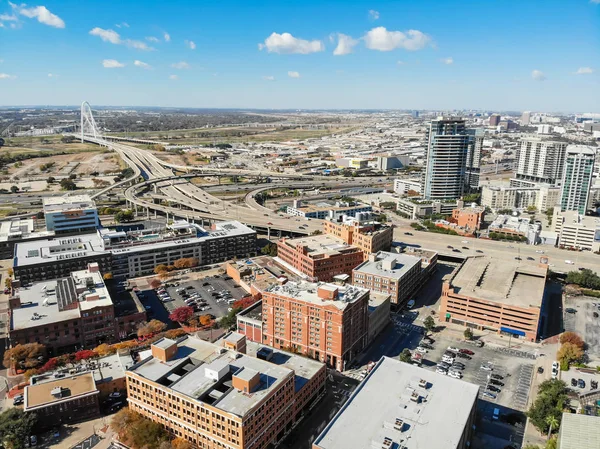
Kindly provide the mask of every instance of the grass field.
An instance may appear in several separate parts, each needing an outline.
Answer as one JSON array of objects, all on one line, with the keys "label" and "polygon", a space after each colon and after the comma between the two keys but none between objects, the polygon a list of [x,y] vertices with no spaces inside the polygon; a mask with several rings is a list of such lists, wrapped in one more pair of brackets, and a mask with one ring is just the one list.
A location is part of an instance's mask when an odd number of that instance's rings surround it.
[{"label": "grass field", "polygon": [[22,137],[6,138],[4,147],[0,147],[0,152],[10,152],[11,154],[24,153],[35,151],[42,152],[47,151],[76,152],[99,151],[100,146],[89,143],[82,143],[78,141],[70,143],[65,143],[61,142],[62,135],[54,136],[32,137]]}]

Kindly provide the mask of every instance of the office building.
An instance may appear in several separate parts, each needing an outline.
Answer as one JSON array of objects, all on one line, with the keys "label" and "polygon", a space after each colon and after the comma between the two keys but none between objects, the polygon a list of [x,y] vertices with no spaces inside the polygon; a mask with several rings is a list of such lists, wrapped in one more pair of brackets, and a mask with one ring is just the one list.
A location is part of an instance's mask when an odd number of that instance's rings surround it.
[{"label": "office building", "polygon": [[420,218],[426,217],[434,214],[451,215],[452,211],[456,208],[458,204],[463,204],[459,201],[450,201],[428,200],[421,197],[412,197],[408,198],[401,198],[397,200],[397,212],[406,217],[414,220]]},{"label": "office building", "polygon": [[558,248],[577,249],[595,252],[600,251],[600,219],[596,217],[580,215],[577,211],[573,211],[561,212],[560,207],[558,206],[554,208],[552,224],[554,232],[558,233]]},{"label": "office building", "polygon": [[518,237],[530,244],[538,244],[540,239],[540,235],[542,231],[542,227],[540,223],[536,223],[531,218],[523,217],[518,217],[510,215],[498,215],[488,227],[488,232],[501,236],[502,238],[507,237]]},{"label": "office building", "polygon": [[366,159],[358,158],[340,158],[335,160],[336,166],[341,168],[364,169],[368,167],[368,162]]},{"label": "office building", "polygon": [[43,209],[47,230],[56,232],[56,234],[66,233],[95,231],[100,225],[96,205],[89,195],[74,195],[72,196],[63,196],[45,197],[43,200]]},{"label": "office building", "polygon": [[54,231],[36,230],[37,219],[31,218],[11,219],[13,220],[4,221],[0,223],[0,259],[9,259],[13,257],[15,244],[22,242],[40,240],[51,238],[55,235]]},{"label": "office building", "polygon": [[263,343],[276,348],[287,349],[325,363],[329,366],[339,371],[345,370],[348,364],[366,347],[368,340],[368,320],[369,290],[348,285],[341,286],[335,284],[295,283],[289,282],[280,286],[275,286],[264,292],[262,301]]},{"label": "office building", "polygon": [[197,258],[199,265],[218,263],[235,257],[242,258],[256,255],[256,232],[236,221],[222,222],[212,225],[210,229],[183,221],[177,221],[165,227],[128,231],[118,231],[107,229],[101,229],[93,233],[35,241],[29,241],[16,244],[13,265],[15,277],[23,284],[35,281],[65,277],[72,271],[85,269],[90,262],[97,262],[102,273],[112,273],[114,277],[124,277],[131,278],[154,273],[154,269],[158,264],[172,265],[175,260],[182,258]]},{"label": "office building", "polygon": [[559,203],[561,188],[545,184],[526,183],[531,187],[513,187],[491,186],[483,186],[481,196],[481,205],[489,208],[496,212],[500,210],[525,210],[531,206],[535,207],[538,211],[543,212]]},{"label": "office building", "polygon": [[562,188],[560,201],[561,211],[577,211],[580,215],[585,215],[588,205],[588,199],[593,180],[593,174],[596,151],[593,147],[581,145],[568,145],[566,152],[566,159],[561,188]]},{"label": "office building", "polygon": [[548,265],[501,261],[488,257],[468,257],[452,274],[450,278],[445,280],[442,287],[442,294],[439,314],[440,320],[482,330],[490,330],[502,334],[533,341],[537,340],[540,322],[540,311],[545,298],[545,289]]},{"label": "office building", "polygon": [[35,413],[37,417],[36,429],[46,429],[65,424],[71,424],[100,416],[99,401],[99,391],[96,385],[93,374],[89,372],[68,376],[49,381],[26,386],[24,390],[24,404],[23,411]]},{"label": "office building", "polygon": [[467,132],[469,136],[469,140],[465,166],[465,191],[477,191],[479,188],[480,178],[481,160],[484,137],[484,129],[468,129]]},{"label": "office building", "polygon": [[386,251],[390,249],[393,238],[393,227],[385,225],[379,222],[375,221],[371,213],[359,213],[354,217],[341,217],[336,220],[324,220],[323,225],[324,233],[335,236],[349,245],[352,245],[362,250],[366,259],[369,254],[380,251]]},{"label": "office building", "polygon": [[[163,338],[151,345],[151,355],[126,371],[129,408],[162,425],[174,436],[201,448],[260,449],[275,446],[325,388],[326,369],[323,364],[294,355],[248,343],[245,353],[231,349],[230,336],[216,345],[192,336],[185,336],[175,341]],[[239,338],[233,346],[244,350]]]},{"label": "office building", "polygon": [[112,343],[127,335],[141,322],[146,320],[145,308],[138,300],[132,299],[129,307],[120,308],[115,306],[96,263],[90,263],[86,270],[70,272],[68,277],[33,283],[29,288],[17,288],[9,299],[10,315],[10,337],[12,345],[36,342],[44,344],[51,353],[71,352],[80,347],[94,347],[102,343]]},{"label": "office building", "polygon": [[491,127],[495,127],[499,125],[501,118],[502,117],[498,114],[492,114],[489,118],[489,126]]},{"label": "office building", "polygon": [[531,113],[530,111],[524,111],[522,114],[520,121],[521,121],[521,125],[526,126],[530,125]]},{"label": "office building", "polygon": [[485,216],[485,207],[481,206],[472,206],[470,207],[464,207],[453,209],[452,214],[452,222],[469,231],[479,231]]},{"label": "office building", "polygon": [[475,425],[479,386],[387,357],[382,357],[312,444],[313,449],[363,448],[384,449],[468,449],[471,445],[471,439]]},{"label": "office building", "polygon": [[394,192],[400,195],[406,195],[411,193],[416,194],[420,194],[422,186],[420,181],[418,180],[398,179],[394,179]]},{"label": "office building", "polygon": [[383,157],[377,157],[375,168],[384,171],[394,169],[399,169],[408,166],[410,162],[410,157],[407,155],[403,156]]},{"label": "office building", "polygon": [[317,219],[336,218],[340,217],[344,215],[352,217],[358,213],[371,212],[373,208],[369,205],[337,201],[334,204],[321,201],[321,202],[314,204],[309,204],[305,205],[299,200],[294,200],[292,206],[288,206],[286,212],[288,215],[297,216],[305,218]]},{"label": "office building", "polygon": [[521,143],[517,155],[517,162],[516,177],[511,180],[511,187],[527,187],[534,183],[556,184],[562,182],[567,143],[566,142],[547,140],[535,137],[527,137],[521,139]]},{"label": "office building", "polygon": [[402,308],[411,297],[422,285],[422,275],[421,258],[415,256],[381,251],[370,255],[367,260],[355,268],[352,272],[352,284],[373,291],[389,294],[396,310]]},{"label": "office building", "polygon": [[600,441],[600,417],[586,414],[563,412],[559,432],[557,439],[557,448],[562,449],[597,449]]},{"label": "office building", "polygon": [[426,199],[434,200],[457,199],[461,197],[464,191],[465,181],[466,160],[469,149],[470,136],[465,127],[465,120],[456,118],[440,118],[432,121],[426,133],[427,149],[424,176],[424,185],[423,194]]},{"label": "office building", "polygon": [[364,261],[363,251],[358,247],[349,245],[342,240],[328,234],[293,239],[282,238],[277,242],[278,252],[277,258],[292,269],[305,276],[312,281],[331,281],[334,276],[344,274],[351,276],[352,269]]},{"label": "office building", "polygon": [[412,118],[419,118],[419,112],[418,110],[414,110],[410,112],[412,113],[411,114]]}]

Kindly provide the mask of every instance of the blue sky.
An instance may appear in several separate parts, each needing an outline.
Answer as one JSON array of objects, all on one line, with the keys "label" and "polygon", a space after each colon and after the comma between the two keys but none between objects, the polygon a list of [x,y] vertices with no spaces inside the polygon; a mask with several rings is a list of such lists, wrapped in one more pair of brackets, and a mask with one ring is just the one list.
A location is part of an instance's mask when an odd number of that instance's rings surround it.
[{"label": "blue sky", "polygon": [[93,105],[170,106],[177,107],[302,108],[478,109],[600,112],[600,0],[476,0],[312,1],[262,1],[44,0],[40,3],[16,4],[0,0],[0,105],[75,105],[86,99]]}]

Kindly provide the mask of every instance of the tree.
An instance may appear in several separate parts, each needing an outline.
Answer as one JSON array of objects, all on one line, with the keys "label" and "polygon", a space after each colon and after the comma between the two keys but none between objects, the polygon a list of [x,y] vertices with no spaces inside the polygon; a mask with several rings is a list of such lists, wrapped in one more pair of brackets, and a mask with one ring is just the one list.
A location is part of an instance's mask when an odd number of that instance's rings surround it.
[{"label": "tree", "polygon": [[14,275],[14,271],[13,268],[8,268],[7,271],[8,276],[12,277]]},{"label": "tree", "polygon": [[156,289],[160,287],[162,283],[159,279],[153,279],[150,283],[151,288]]},{"label": "tree", "polygon": [[570,342],[565,342],[560,348],[557,354],[557,359],[561,364],[561,368],[564,367],[568,368],[569,365],[573,363],[578,362],[583,358],[584,353],[583,349]]},{"label": "tree", "polygon": [[78,188],[77,187],[73,180],[67,178],[63,178],[59,183],[62,190],[75,190]]},{"label": "tree", "polygon": [[269,242],[262,248],[261,249],[261,253],[272,257],[276,257],[277,255],[277,244],[270,242]]},{"label": "tree", "polygon": [[410,350],[407,348],[405,348],[401,353],[399,359],[403,362],[409,363],[411,362],[411,358],[412,356]]},{"label": "tree", "polygon": [[584,342],[578,334],[574,332],[565,332],[560,335],[560,339],[559,340],[561,344],[570,343],[571,343],[580,348],[580,349],[584,349],[585,344]]},{"label": "tree", "polygon": [[97,357],[98,354],[91,350],[84,349],[84,350],[77,351],[75,354],[75,360],[78,361],[86,360],[92,358]]},{"label": "tree", "polygon": [[544,433],[548,432],[550,426],[548,420],[549,415],[555,417],[559,426],[563,410],[569,406],[568,391],[566,384],[558,379],[552,379],[542,382],[539,386],[538,391],[538,395],[528,411],[526,413],[532,423],[540,432]]},{"label": "tree", "polygon": [[554,415],[550,415],[546,417],[546,421],[549,426],[548,437],[548,441],[549,439],[553,429],[557,429],[559,427],[559,423],[557,419]]},{"label": "tree", "polygon": [[69,135],[66,135],[62,137],[61,140],[62,143],[70,143],[74,142],[75,138],[73,136]]},{"label": "tree", "polygon": [[109,272],[108,272],[103,275],[103,279],[106,281],[107,280],[112,280],[113,278],[113,274]]},{"label": "tree", "polygon": [[193,317],[194,313],[193,308],[188,306],[183,306],[173,310],[170,314],[169,317],[170,320],[180,323],[185,323],[189,321],[191,317]]},{"label": "tree", "polygon": [[2,443],[6,444],[7,449],[21,449],[25,447],[25,442],[29,440],[29,437],[32,433],[37,421],[37,415],[31,412],[25,413],[22,409],[12,407],[0,414],[0,435],[2,435]]},{"label": "tree", "polygon": [[115,222],[119,223],[128,222],[132,221],[134,218],[134,214],[132,210],[126,209],[118,212],[114,214],[114,218]]},{"label": "tree", "polygon": [[55,182],[56,180],[53,176],[49,176],[51,177],[48,177],[46,182],[49,184],[51,184]]},{"label": "tree", "polygon": [[238,300],[234,301],[232,307],[235,308],[244,309],[248,307],[257,302],[258,299],[255,298],[251,296],[247,296]]},{"label": "tree", "polygon": [[29,343],[25,344],[18,344],[5,352],[3,362],[5,367],[9,368],[13,362],[17,367],[30,368],[35,368],[42,364],[42,360],[45,358],[46,349],[44,345],[37,343]]},{"label": "tree", "polygon": [[98,356],[103,357],[114,353],[116,351],[115,350],[111,345],[104,343],[94,348],[94,352],[98,354]]},{"label": "tree", "polygon": [[600,289],[600,277],[596,273],[591,270],[587,269],[572,271],[567,274],[566,281],[567,283],[576,284],[582,287],[592,289]]},{"label": "tree", "polygon": [[212,322],[212,317],[209,315],[201,315],[199,319],[199,324],[202,326],[207,326],[211,324]]},{"label": "tree", "polygon": [[168,268],[167,266],[163,264],[158,264],[154,269],[154,273],[160,275],[168,272]]},{"label": "tree", "polygon": [[174,439],[171,443],[171,447],[174,449],[193,449],[192,445],[189,442],[182,438],[179,437]]},{"label": "tree", "polygon": [[423,322],[423,324],[427,332],[430,332],[434,330],[436,326],[435,320],[431,316],[427,316]]},{"label": "tree", "polygon": [[124,444],[134,449],[160,449],[166,447],[162,444],[168,441],[168,434],[162,425],[126,408],[122,408],[112,419],[110,425],[111,429],[118,435],[120,441]]},{"label": "tree", "polygon": [[13,193],[17,193],[19,191],[19,187],[15,185],[13,185],[10,187],[10,191]]},{"label": "tree", "polygon": [[472,340],[473,338],[473,333],[471,329],[470,328],[466,328],[463,333],[465,339],[468,340]]},{"label": "tree", "polygon": [[147,323],[140,323],[137,333],[138,337],[145,337],[153,335],[161,332],[166,329],[167,325],[159,320],[154,319]]},{"label": "tree", "polygon": [[44,372],[53,371],[59,366],[59,360],[55,357],[53,357],[48,360],[39,370],[40,372]]}]

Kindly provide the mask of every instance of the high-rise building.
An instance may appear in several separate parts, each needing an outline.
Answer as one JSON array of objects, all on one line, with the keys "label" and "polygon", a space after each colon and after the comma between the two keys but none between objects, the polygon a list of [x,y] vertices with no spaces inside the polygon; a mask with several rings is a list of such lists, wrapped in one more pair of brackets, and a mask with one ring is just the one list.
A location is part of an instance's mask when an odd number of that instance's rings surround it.
[{"label": "high-rise building", "polygon": [[531,116],[531,112],[529,111],[524,111],[521,117],[521,125],[526,126],[530,124]]},{"label": "high-rise building", "polygon": [[500,122],[501,118],[501,116],[497,114],[492,114],[489,119],[489,125],[492,126],[498,126]]},{"label": "high-rise building", "polygon": [[426,135],[427,147],[427,152],[423,183],[424,187],[423,192],[425,198],[437,200],[460,198],[464,192],[465,178],[465,169],[470,137],[465,126],[465,120],[458,118],[439,118],[432,121]]},{"label": "high-rise building", "polygon": [[418,118],[419,116],[419,112],[418,110],[414,110],[411,112],[411,116],[414,118]]},{"label": "high-rise building", "polygon": [[480,172],[481,158],[484,136],[484,129],[469,129],[467,131],[469,135],[469,142],[466,159],[465,174],[465,189],[468,191],[478,190],[480,179]]},{"label": "high-rise building", "polygon": [[517,154],[517,169],[516,178],[511,180],[511,187],[527,187],[534,183],[556,184],[561,182],[563,175],[567,142],[547,140],[535,137],[529,137],[521,139],[521,145]]},{"label": "high-rise building", "polygon": [[561,200],[561,211],[576,211],[580,214],[584,215],[587,208],[588,200],[592,179],[596,151],[593,147],[582,145],[568,145],[566,152],[566,158],[562,181]]}]

